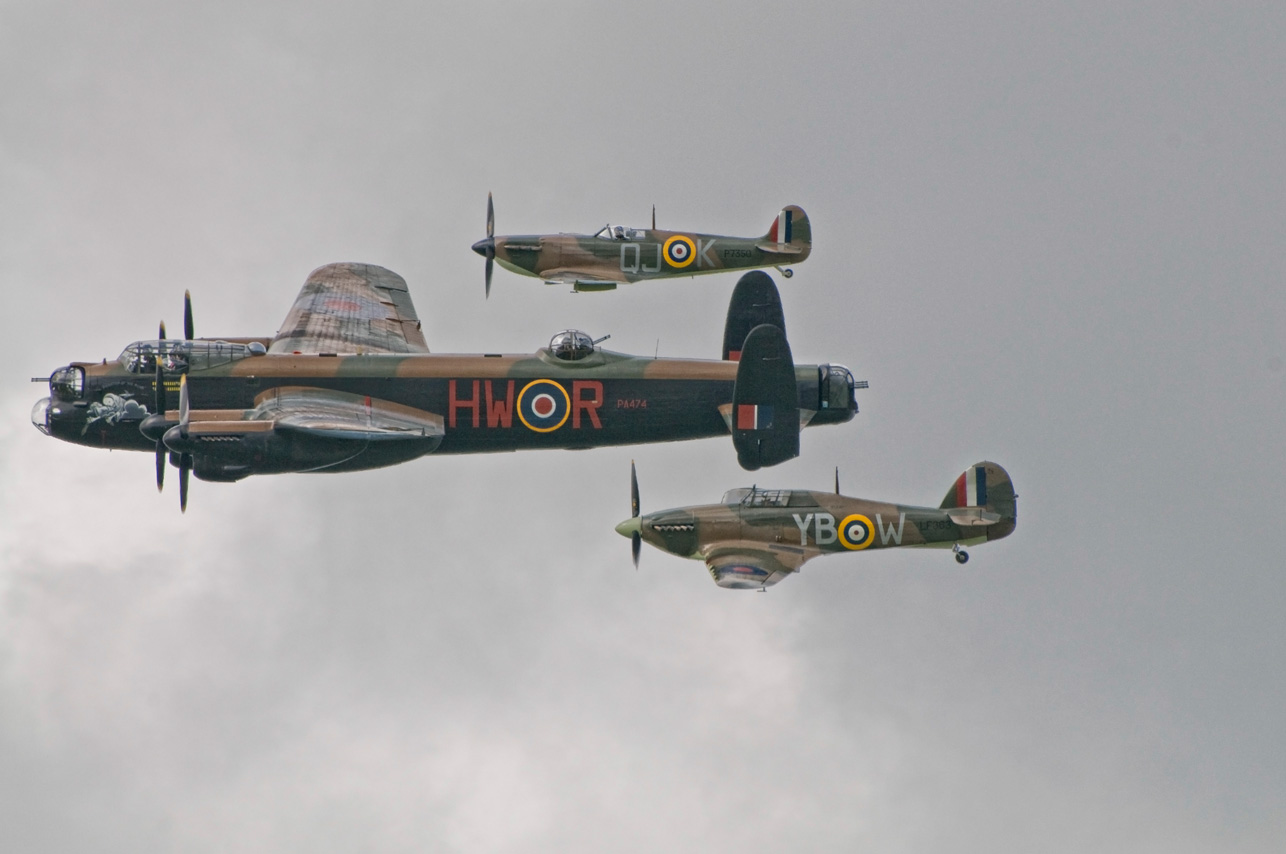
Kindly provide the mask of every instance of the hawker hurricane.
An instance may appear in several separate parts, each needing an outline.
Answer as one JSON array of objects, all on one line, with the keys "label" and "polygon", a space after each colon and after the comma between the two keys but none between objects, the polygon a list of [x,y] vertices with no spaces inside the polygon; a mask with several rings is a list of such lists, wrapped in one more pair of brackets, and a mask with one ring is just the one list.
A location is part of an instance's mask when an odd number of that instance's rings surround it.
[{"label": "hawker hurricane", "polygon": [[995,462],[982,461],[968,468],[956,479],[937,508],[879,502],[840,495],[837,475],[835,492],[750,487],[729,490],[719,504],[685,507],[640,515],[637,476],[631,463],[631,517],[615,527],[619,534],[631,538],[635,567],[643,541],[671,554],[703,561],[715,583],[724,588],[762,590],[799,571],[804,562],[820,555],[903,547],[951,549],[960,565],[970,559],[963,547],[1000,539],[1013,532],[1016,522],[1016,496],[1009,474]]}]

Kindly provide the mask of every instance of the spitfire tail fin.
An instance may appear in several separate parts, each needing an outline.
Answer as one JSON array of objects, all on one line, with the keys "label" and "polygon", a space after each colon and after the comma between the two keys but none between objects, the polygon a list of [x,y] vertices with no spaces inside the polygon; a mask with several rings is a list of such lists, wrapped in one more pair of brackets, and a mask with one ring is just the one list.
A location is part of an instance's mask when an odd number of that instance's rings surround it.
[{"label": "spitfire tail fin", "polygon": [[779,253],[790,257],[791,263],[805,260],[811,249],[811,230],[806,213],[798,206],[788,205],[779,212],[770,225],[768,231],[758,244],[759,248],[769,253]]},{"label": "spitfire tail fin", "polygon": [[1000,465],[989,461],[983,461],[971,466],[957,478],[940,505],[940,509],[949,510],[970,507],[980,507],[1001,517],[1000,521],[989,526],[987,531],[988,539],[998,539],[1012,533],[1016,520],[1016,496],[1010,476]]}]

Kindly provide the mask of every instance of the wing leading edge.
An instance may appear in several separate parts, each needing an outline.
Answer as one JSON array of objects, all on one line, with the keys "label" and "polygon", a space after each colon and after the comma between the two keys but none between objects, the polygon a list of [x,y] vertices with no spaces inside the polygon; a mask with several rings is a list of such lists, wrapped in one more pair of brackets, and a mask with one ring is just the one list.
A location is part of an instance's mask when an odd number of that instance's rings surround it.
[{"label": "wing leading edge", "polygon": [[271,354],[384,354],[429,353],[405,280],[397,274],[380,266],[357,263],[333,263],[316,269],[309,276],[281,328],[268,347]]}]

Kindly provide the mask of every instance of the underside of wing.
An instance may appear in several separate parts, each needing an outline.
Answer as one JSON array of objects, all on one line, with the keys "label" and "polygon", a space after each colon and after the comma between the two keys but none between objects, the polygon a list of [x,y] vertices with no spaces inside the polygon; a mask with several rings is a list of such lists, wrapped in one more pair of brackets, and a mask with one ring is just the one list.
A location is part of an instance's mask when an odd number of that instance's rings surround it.
[{"label": "underside of wing", "polygon": [[773,585],[795,572],[808,556],[800,548],[780,553],[763,548],[761,543],[754,547],[729,544],[714,550],[706,556],[706,563],[712,577],[718,586],[730,589],[760,589]]},{"label": "underside of wing", "polygon": [[593,273],[571,270],[559,269],[543,271],[542,277],[546,284],[564,284],[571,285],[576,291],[601,291],[614,289],[621,284],[627,284],[628,280],[623,277],[614,279],[605,278],[601,272]]},{"label": "underside of wing", "polygon": [[264,392],[256,400],[256,408],[249,413],[250,420],[271,422],[274,429],[323,438],[372,442],[385,441],[413,441],[430,443],[436,448],[445,434],[443,418],[437,414],[374,398],[326,389],[306,387],[278,387]]},{"label": "underside of wing", "polygon": [[399,275],[379,266],[357,263],[335,263],[321,267],[311,273],[280,330],[269,346],[269,352],[275,354],[382,354],[425,353],[429,351],[405,281]]}]

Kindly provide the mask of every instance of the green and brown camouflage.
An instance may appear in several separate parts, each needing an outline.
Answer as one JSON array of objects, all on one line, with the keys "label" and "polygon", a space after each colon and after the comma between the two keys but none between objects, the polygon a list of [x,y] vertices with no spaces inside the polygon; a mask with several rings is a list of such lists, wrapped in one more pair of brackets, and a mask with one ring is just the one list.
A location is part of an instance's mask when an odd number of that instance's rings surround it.
[{"label": "green and brown camouflage", "polygon": [[776,268],[789,278],[794,272],[785,265],[801,263],[811,252],[811,231],[806,213],[798,206],[788,205],[779,212],[764,235],[757,237],[741,237],[656,229],[654,220],[651,229],[606,225],[593,235],[572,233],[493,236],[492,202],[488,196],[488,236],[472,245],[473,250],[488,260],[484,282],[489,295],[492,259],[511,272],[540,278],[547,284],[568,284],[577,292],[611,290],[622,284],[652,279],[682,277],[756,268]]},{"label": "green and brown camouflage", "polygon": [[761,590],[800,570],[804,562],[821,555],[902,547],[951,549],[961,565],[969,559],[963,547],[1000,539],[1013,532],[1016,522],[1016,496],[1009,474],[995,462],[983,461],[971,466],[956,479],[938,508],[872,501],[828,492],[753,487],[729,490],[719,504],[685,507],[638,515],[637,483],[632,470],[634,515],[615,527],[619,534],[635,539],[635,563],[639,540],[672,554],[704,562],[716,583],[724,588]]},{"label": "green and brown camouflage", "polygon": [[[403,279],[380,267],[333,263],[311,274],[280,333],[270,338],[152,340],[131,343],[117,359],[70,363],[49,377],[50,394],[31,413],[36,427],[50,436],[86,446],[168,453],[170,462],[204,480],[233,481],[254,474],[351,471],[392,465],[427,454],[456,454],[548,448],[574,449],[704,438],[732,434],[733,403],[739,375],[745,388],[753,367],[745,361],[640,357],[604,350],[585,333],[566,329],[533,354],[429,354]],[[840,365],[795,365],[793,383],[798,402],[798,427],[847,422],[857,411],[852,373]],[[729,328],[745,328],[735,301],[730,309]]]}]

